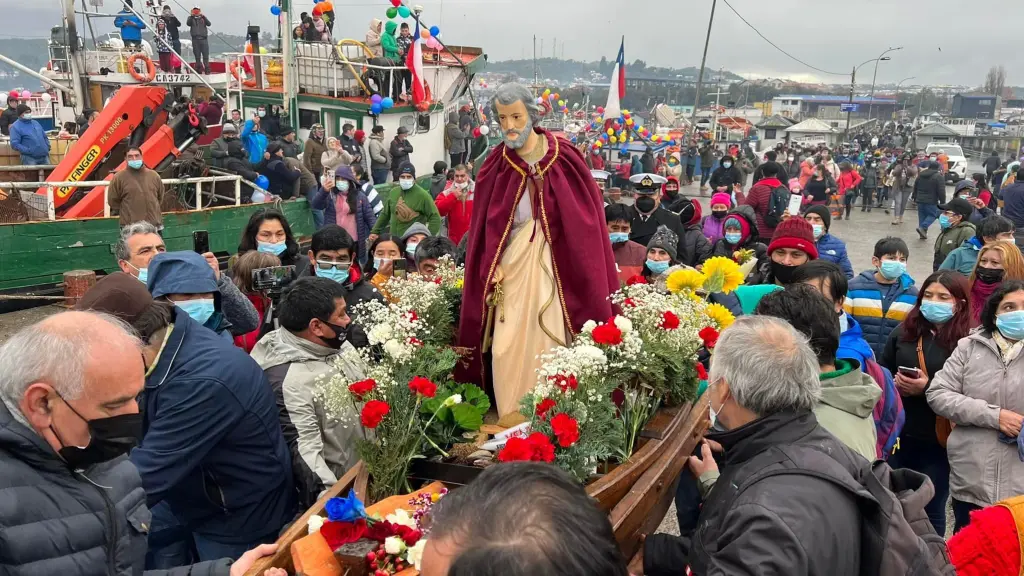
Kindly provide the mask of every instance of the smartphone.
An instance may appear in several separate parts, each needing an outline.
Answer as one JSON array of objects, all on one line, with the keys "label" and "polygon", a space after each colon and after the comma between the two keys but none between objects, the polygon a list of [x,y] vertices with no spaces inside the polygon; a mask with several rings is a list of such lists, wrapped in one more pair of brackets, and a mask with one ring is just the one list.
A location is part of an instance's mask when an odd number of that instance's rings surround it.
[{"label": "smartphone", "polygon": [[408,261],[404,258],[400,258],[393,261],[393,276],[399,278],[407,278],[407,271]]},{"label": "smartphone", "polygon": [[791,194],[788,206],[788,209],[790,216],[798,217],[800,213],[800,209],[802,201],[802,196],[798,194]]},{"label": "smartphone", "polygon": [[198,230],[193,232],[193,249],[196,253],[203,254],[210,251],[208,231],[204,230]]},{"label": "smartphone", "polygon": [[903,375],[910,378],[915,378],[915,379],[920,377],[920,369],[911,367],[899,366],[898,368],[898,372]]}]

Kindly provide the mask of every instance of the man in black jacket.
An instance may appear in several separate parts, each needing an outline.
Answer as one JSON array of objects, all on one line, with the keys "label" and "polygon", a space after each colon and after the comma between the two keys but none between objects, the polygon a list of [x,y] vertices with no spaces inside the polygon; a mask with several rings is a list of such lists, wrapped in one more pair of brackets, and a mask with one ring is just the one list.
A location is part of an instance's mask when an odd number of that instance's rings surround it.
[{"label": "man in black jacket", "polygon": [[735,164],[735,159],[729,155],[722,156],[719,166],[711,174],[709,183],[712,190],[718,192],[732,193],[734,184],[743,184],[745,178],[742,171]]},{"label": "man in black jacket", "polygon": [[630,180],[635,187],[635,194],[634,213],[631,221],[630,240],[639,244],[646,246],[660,226],[666,226],[680,239],[683,235],[683,230],[678,217],[661,204],[661,186],[666,183],[667,179],[659,175],[642,173],[631,176]]},{"label": "man in black jacket", "polygon": [[986,158],[983,165],[986,171],[986,183],[991,181],[993,173],[999,168],[1001,163],[999,155],[997,151],[993,150],[988,158]]},{"label": "man in black jacket", "polygon": [[938,162],[932,160],[923,171],[919,174],[915,183],[912,197],[918,205],[919,226],[916,230],[922,240],[927,239],[929,226],[940,216],[938,205],[946,203],[945,177],[941,172]]},{"label": "man in black jacket", "polygon": [[400,176],[399,171],[402,165],[408,162],[411,163],[410,155],[413,151],[413,146],[408,140],[409,129],[404,126],[400,126],[397,130],[395,138],[391,142],[389,150],[394,181],[398,182]]},{"label": "man in black jacket", "polygon": [[293,197],[295,183],[301,178],[300,170],[289,168],[284,161],[284,152],[280,142],[272,142],[266,147],[264,167],[259,171],[269,179],[268,191],[286,200]]},{"label": "man in black jacket", "polygon": [[770,150],[765,153],[766,161],[757,166],[753,174],[752,183],[756,183],[762,180],[766,177],[764,173],[766,167],[770,164],[777,166],[776,174],[778,179],[786,186],[789,178],[794,177],[798,177],[799,173],[799,166],[796,162],[791,163],[796,165],[797,176],[789,176],[789,169],[784,165],[777,162],[778,157],[776,150]]},{"label": "man in black jacket", "polygon": [[[696,530],[690,539],[664,535],[647,536],[644,546],[644,574],[655,576],[681,573],[680,568],[688,564],[695,575],[826,574],[830,576],[854,576],[861,573],[861,518],[857,499],[868,492],[854,479],[869,464],[821,427],[812,412],[820,393],[817,358],[804,337],[781,319],[761,316],[743,316],[721,335],[713,355],[708,390],[712,428],[701,448],[701,457],[690,457],[688,464],[702,489],[703,505]],[[712,456],[711,440],[725,451],[721,473]],[[800,471],[822,472],[828,479]]]},{"label": "man in black jacket", "polygon": [[19,119],[19,114],[16,112],[19,104],[19,97],[12,92],[7,97],[7,107],[0,115],[0,135],[9,136],[10,126]]}]

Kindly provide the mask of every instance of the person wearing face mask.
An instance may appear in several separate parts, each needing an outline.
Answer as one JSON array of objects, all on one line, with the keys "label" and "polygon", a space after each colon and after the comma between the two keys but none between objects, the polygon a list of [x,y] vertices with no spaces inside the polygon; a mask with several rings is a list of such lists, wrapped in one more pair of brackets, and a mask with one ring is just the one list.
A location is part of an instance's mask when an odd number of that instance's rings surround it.
[{"label": "person wearing face mask", "polygon": [[784,162],[782,164],[786,176],[789,181],[795,178],[799,179],[802,173],[803,163],[799,161],[796,155],[793,151],[789,151]]},{"label": "person wearing face mask", "polygon": [[642,276],[661,290],[667,293],[666,280],[671,273],[684,267],[678,265],[677,254],[679,239],[675,233],[666,227],[662,226],[656,232],[649,241]]},{"label": "person wearing face mask", "polygon": [[818,252],[819,258],[839,265],[847,279],[852,279],[854,275],[852,264],[849,259],[846,243],[829,232],[831,221],[831,213],[826,206],[815,205],[808,208],[803,218],[812,225],[812,230]]},{"label": "person wearing face mask", "polygon": [[[327,225],[313,235],[309,252],[309,275],[330,279],[342,285],[345,290],[345,296],[350,312],[361,303],[372,300],[384,301],[384,296],[368,279],[356,258],[356,244],[352,237],[342,228],[336,225]],[[354,318],[348,332],[350,342],[357,348],[367,345],[368,341],[358,320]]]},{"label": "person wearing face mask", "polygon": [[294,266],[297,277],[305,275],[309,260],[299,253],[299,245],[285,216],[278,210],[270,208],[263,208],[253,213],[243,231],[238,248],[239,254],[254,250],[271,254],[279,257],[283,266]]},{"label": "person wearing face mask", "polygon": [[264,159],[264,155],[269,144],[269,140],[267,135],[263,130],[263,126],[266,116],[266,108],[261,105],[251,119],[246,121],[241,132],[240,137],[249,156],[249,162],[253,165],[259,165]]},{"label": "person wearing face mask", "polygon": [[710,203],[711,213],[702,219],[702,231],[704,235],[712,245],[712,249],[717,242],[724,237],[724,229],[725,217],[732,205],[731,197],[727,194],[723,193],[716,193],[712,195]]},{"label": "person wearing face mask", "polygon": [[441,218],[437,208],[428,191],[416,184],[416,171],[411,163],[406,162],[396,170],[396,180],[400,186],[395,186],[384,200],[384,206],[371,231],[368,240],[372,244],[384,229],[390,228],[391,234],[402,237],[411,225],[417,223],[424,224],[432,235],[440,231]]},{"label": "person wearing face mask", "polygon": [[323,225],[336,224],[345,229],[363,248],[358,255],[359,261],[364,262],[366,257],[365,244],[376,219],[369,200],[362,191],[351,168],[347,166],[340,166],[333,173],[321,176],[321,183],[313,197],[311,205],[314,210],[323,210]]},{"label": "person wearing face mask", "polygon": [[[745,205],[741,205],[728,212],[724,219],[723,228],[723,237],[714,244],[711,256],[722,256],[733,259],[735,252],[742,250],[753,250],[753,259],[759,263],[766,261],[767,249],[766,245],[758,241],[758,229],[752,207]],[[745,284],[762,284],[763,278],[760,267],[755,262],[745,280]]]},{"label": "person wearing face mask", "polygon": [[938,269],[942,263],[950,253],[975,236],[977,232],[975,225],[968,220],[974,210],[968,200],[959,197],[955,197],[946,204],[938,206],[942,211],[939,217],[941,231],[934,244],[933,271]]},{"label": "person wearing face mask", "polygon": [[10,125],[10,147],[20,154],[22,165],[42,165],[49,164],[50,143],[40,123],[33,119],[32,109],[24,103],[17,106],[16,111],[18,119]]},{"label": "person wearing face mask", "polygon": [[222,132],[221,136],[213,141],[210,148],[211,165],[218,168],[225,168],[226,161],[229,156],[229,144],[238,139],[238,130],[232,123],[225,123],[222,127]]},{"label": "person wearing face mask", "polygon": [[712,245],[704,235],[701,227],[702,211],[700,203],[697,199],[689,199],[681,197],[669,207],[670,211],[678,214],[678,218],[684,234],[680,239],[678,250],[678,260],[682,265],[692,267],[699,267],[711,256]]},{"label": "person wearing face mask", "polygon": [[448,229],[448,237],[457,245],[467,233],[471,224],[475,184],[471,177],[468,168],[464,165],[460,164],[455,166],[453,180],[436,198],[435,203],[440,216],[447,219]]},{"label": "person wearing face mask", "polygon": [[979,251],[977,261],[974,268],[969,277],[971,309],[975,323],[980,322],[982,312],[987,301],[991,296],[1005,281],[1014,280],[1024,280],[1024,258],[1015,244],[1011,241],[999,240],[986,245]]},{"label": "person wearing face mask", "polygon": [[772,284],[784,286],[792,282],[792,274],[797,267],[806,262],[817,259],[819,255],[815,242],[812,225],[806,220],[799,218],[789,218],[781,223],[775,230],[770,243],[767,248],[768,257],[758,262],[759,274],[763,284]]},{"label": "person wearing face mask", "polygon": [[736,164],[734,156],[726,155],[722,157],[718,167],[711,174],[709,181],[711,189],[717,192],[721,192],[732,193],[735,184],[742,186],[745,179],[744,174]]},{"label": "person wearing face mask", "polygon": [[954,424],[946,445],[950,471],[950,489],[956,531],[969,524],[971,512],[1024,492],[1024,464],[1019,447],[1022,422],[1024,418],[1024,320],[1024,281],[1008,279],[993,293],[982,309],[980,328],[959,341],[954,352],[935,376],[925,392],[928,404],[935,414],[948,419]]},{"label": "person wearing face mask", "polygon": [[948,421],[937,420],[925,397],[925,392],[956,348],[959,341],[968,335],[972,324],[966,279],[955,271],[941,270],[934,273],[924,281],[916,303],[903,322],[890,334],[879,361],[894,374],[906,414],[899,447],[889,459],[890,465],[897,468],[908,468],[929,476],[937,493],[925,508],[928,516],[937,533],[946,534],[946,504],[949,492],[949,465],[945,445],[948,434]]},{"label": "person wearing face mask", "polygon": [[426,226],[417,222],[407,229],[401,238],[404,248],[405,256],[411,270],[415,268],[415,258],[416,250],[420,242],[426,238],[432,236]]},{"label": "person wearing face mask", "polygon": [[324,127],[320,124],[314,124],[310,130],[310,136],[306,140],[304,144],[302,156],[302,162],[309,171],[315,175],[319,175],[323,173],[323,169],[322,158],[327,149],[325,141],[325,134]]},{"label": "person wearing face mask", "polygon": [[934,221],[940,217],[939,205],[946,203],[946,193],[944,177],[939,169],[939,164],[934,161],[928,161],[923,164],[924,168],[919,174],[916,179],[911,197],[918,205],[919,226],[916,230],[921,239],[928,239],[928,229]]},{"label": "person wearing face mask", "polygon": [[[0,481],[12,496],[4,500],[4,518],[18,518],[18,531],[5,534],[0,569],[5,574],[63,574],[70,576],[114,574],[242,576],[258,558],[275,552],[276,545],[266,545],[241,555],[237,561],[227,557],[170,570],[144,571],[150,518],[142,482],[127,453],[143,439],[143,420],[135,398],[143,392],[145,366],[140,351],[144,346],[128,324],[112,315],[69,310],[19,330],[0,347],[0,358],[6,368],[0,378]],[[127,301],[118,311],[121,316],[136,314],[149,304]],[[43,356],[39,362],[23,362],[39,350],[65,350],[68,354]],[[146,289],[124,274],[114,274],[122,279],[144,295]],[[82,554],[82,543],[97,550],[100,554]],[[84,521],[81,525],[66,521],[69,517]],[[274,569],[265,576],[285,574]]]},{"label": "person wearing face mask", "polygon": [[862,326],[864,337],[870,345],[876,357],[880,357],[889,335],[905,318],[916,302],[918,291],[913,279],[907,272],[906,264],[909,256],[909,248],[901,238],[887,237],[876,242],[873,253],[872,268],[861,273],[850,282],[848,296],[844,304],[844,310]]},{"label": "person wearing face mask", "polygon": [[670,176],[666,178],[666,182],[662,186],[662,197],[661,201],[668,205],[670,205],[679,199],[680,188],[678,178],[674,176]]},{"label": "person wearing face mask", "polygon": [[384,233],[374,240],[369,247],[369,257],[363,268],[366,277],[370,278],[370,282],[385,298],[390,300],[390,296],[384,288],[386,284],[394,275],[394,262],[400,259],[404,259],[404,248],[400,239],[392,237],[389,233]]},{"label": "person wearing face mask", "polygon": [[881,170],[874,157],[869,157],[865,159],[863,168],[861,170],[861,175],[863,179],[860,186],[862,197],[862,212],[870,212],[873,206],[876,191],[879,191],[879,198],[882,198],[879,189],[882,183]]},{"label": "person wearing face mask", "polygon": [[[256,290],[253,281],[253,272],[259,269],[280,266],[280,259],[274,255],[256,251],[250,251],[238,256],[231,264],[232,277],[229,281],[252,305],[257,314],[258,324],[255,328],[247,332],[235,333],[233,340],[235,345],[249,353],[262,336],[274,328],[273,324],[274,316],[268,312],[273,312],[272,302],[266,290]],[[227,274],[223,274],[220,278],[226,278]]]},{"label": "person wearing face mask", "polygon": [[119,225],[125,226],[138,221],[149,222],[162,230],[163,226],[162,222],[161,205],[164,194],[164,186],[159,174],[145,166],[141,150],[136,147],[130,147],[126,154],[126,169],[119,170],[110,181],[107,194],[111,212],[119,215]]},{"label": "person wearing face mask", "polygon": [[632,208],[622,204],[612,204],[605,207],[605,217],[617,269],[619,281],[624,282],[633,277],[642,273],[647,255],[647,248],[629,239],[631,227]]},{"label": "person wearing face mask", "polygon": [[974,270],[980,251],[984,246],[1000,240],[1014,241],[1015,228],[1012,222],[1002,216],[992,215],[983,220],[978,224],[975,236],[967,240],[959,247],[950,252],[938,269],[955,270],[968,277]]},{"label": "person wearing face mask", "polygon": [[278,310],[279,328],[268,333],[253,349],[251,355],[263,370],[276,396],[281,399],[278,414],[282,429],[295,431],[287,439],[300,509],[308,508],[359,460],[356,444],[361,435],[358,427],[347,425],[359,417],[351,405],[339,418],[327,418],[322,398],[315,394],[319,379],[338,369],[348,381],[356,382],[366,378],[367,367],[346,338],[351,320],[347,311],[346,291],[341,283],[320,277],[297,279],[283,291]]},{"label": "person wearing face mask", "polygon": [[[149,263],[148,270],[147,287],[154,299],[162,299],[172,303],[186,313],[199,324],[230,340],[232,325],[222,310],[222,296],[217,280],[217,274],[211,270],[210,264],[203,256],[190,251],[158,253]],[[245,328],[252,329],[252,325]]]},{"label": "person wearing face mask", "polygon": [[642,245],[646,245],[660,227],[665,226],[678,237],[683,233],[677,217],[661,204],[661,196],[662,186],[668,182],[666,178],[653,174],[641,174],[631,175],[630,180],[635,187],[634,212],[631,224],[630,240]]}]

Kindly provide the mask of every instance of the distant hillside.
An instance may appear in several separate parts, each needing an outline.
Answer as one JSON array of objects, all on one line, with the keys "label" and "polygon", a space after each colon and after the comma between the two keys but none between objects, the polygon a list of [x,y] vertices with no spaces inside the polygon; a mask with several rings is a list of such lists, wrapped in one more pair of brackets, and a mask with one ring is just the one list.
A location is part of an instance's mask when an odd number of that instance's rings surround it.
[{"label": "distant hillside", "polygon": [[[615,63],[603,57],[600,61],[590,62],[552,58],[541,58],[536,61],[539,77],[568,83],[577,78],[590,78],[593,73],[610,76]],[[700,68],[692,67],[678,69],[649,66],[641,59],[626,64],[628,77],[664,79],[687,78],[696,79]],[[534,61],[529,59],[488,62],[487,72],[511,74],[524,78],[532,78],[534,73]],[[742,80],[741,77],[730,72],[723,72],[724,80]],[[705,80],[717,77],[717,71],[705,70]]]}]

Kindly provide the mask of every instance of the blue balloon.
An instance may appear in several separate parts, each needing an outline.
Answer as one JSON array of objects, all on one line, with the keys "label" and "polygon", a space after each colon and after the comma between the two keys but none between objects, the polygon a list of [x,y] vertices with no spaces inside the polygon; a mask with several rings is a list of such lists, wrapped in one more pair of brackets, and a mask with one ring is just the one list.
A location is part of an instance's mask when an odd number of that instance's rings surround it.
[{"label": "blue balloon", "polygon": [[375,103],[373,104],[372,104],[370,109],[372,114],[375,115],[379,115],[382,111],[383,109],[380,103]]},{"label": "blue balloon", "polygon": [[624,146],[620,148],[620,152],[624,153],[628,153],[628,146]]},{"label": "blue balloon", "polygon": [[270,8],[270,12],[274,15],[276,16],[280,15],[281,11],[280,7],[276,5],[272,5]]},{"label": "blue balloon", "polygon": [[394,100],[390,97],[384,97],[381,101],[382,108],[386,110],[386,109],[390,109],[394,107]]},{"label": "blue balloon", "polygon": [[260,188],[265,190],[269,188],[269,180],[267,176],[263,175],[259,175],[255,180],[255,184]]},{"label": "blue balloon", "polygon": [[440,34],[440,31],[438,26],[431,26],[429,30],[431,36],[436,37]]},{"label": "blue balloon", "polygon": [[374,104],[381,103],[382,99],[381,95],[377,94],[373,94],[371,98],[371,102]]}]

